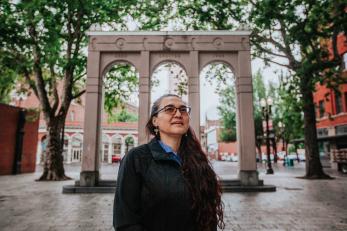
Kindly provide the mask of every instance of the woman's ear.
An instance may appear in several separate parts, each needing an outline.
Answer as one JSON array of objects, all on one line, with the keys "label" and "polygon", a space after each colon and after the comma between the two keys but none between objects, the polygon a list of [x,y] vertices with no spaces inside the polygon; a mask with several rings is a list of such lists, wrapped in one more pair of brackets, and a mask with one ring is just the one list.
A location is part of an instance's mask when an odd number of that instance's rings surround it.
[{"label": "woman's ear", "polygon": [[152,119],[152,123],[156,128],[157,126],[156,117],[153,117]]}]

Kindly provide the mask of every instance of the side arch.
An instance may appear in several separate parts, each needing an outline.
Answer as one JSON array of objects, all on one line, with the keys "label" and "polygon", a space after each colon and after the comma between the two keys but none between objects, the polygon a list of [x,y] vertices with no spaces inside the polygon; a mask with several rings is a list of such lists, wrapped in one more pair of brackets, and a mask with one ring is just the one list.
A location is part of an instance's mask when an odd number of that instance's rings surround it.
[{"label": "side arch", "polygon": [[136,72],[140,74],[140,76],[142,75],[141,60],[141,54],[139,53],[124,53],[119,52],[115,53],[103,53],[100,58],[100,69],[99,74],[101,78],[111,69],[113,65],[117,64],[121,64],[123,63],[128,64],[134,67],[135,67]]},{"label": "side arch", "polygon": [[232,75],[236,80],[236,75],[234,67],[228,62],[224,60],[221,60],[218,59],[214,60],[210,60],[212,61],[205,63],[207,64],[201,65],[201,67],[199,72],[199,76],[200,76],[202,72],[207,66],[215,64],[222,64],[226,66],[231,70],[232,74]]},{"label": "side arch", "polygon": [[238,67],[238,54],[233,52],[213,53],[215,52],[201,52],[199,55],[199,75],[203,69],[208,65],[214,63],[222,63],[229,67],[232,71],[235,77],[237,77],[239,72]]},{"label": "side arch", "polygon": [[120,65],[124,64],[125,65],[129,65],[135,68],[135,72],[139,73],[138,67],[137,69],[135,65],[135,64],[127,60],[120,59],[116,59],[118,60],[115,60],[107,64],[105,64],[106,66],[104,67],[102,72],[100,76],[102,77],[100,78],[104,78],[106,74],[110,71],[112,67],[116,65]]},{"label": "side arch", "polygon": [[166,59],[168,60],[163,60],[153,64],[152,66],[151,64],[151,69],[150,74],[151,78],[153,74],[156,69],[162,65],[165,65],[167,63],[173,63],[177,65],[184,70],[187,76],[188,76],[187,69],[181,62],[173,59]]}]

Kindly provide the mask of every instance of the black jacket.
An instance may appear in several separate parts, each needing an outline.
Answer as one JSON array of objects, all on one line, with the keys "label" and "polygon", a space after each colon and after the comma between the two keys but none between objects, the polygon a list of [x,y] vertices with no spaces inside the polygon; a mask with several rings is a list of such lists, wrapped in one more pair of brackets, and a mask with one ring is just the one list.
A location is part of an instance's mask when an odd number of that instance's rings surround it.
[{"label": "black jacket", "polygon": [[165,152],[156,139],[154,139],[147,144],[134,148],[125,156],[121,162],[118,175],[114,206],[113,224],[116,231],[196,231],[194,219],[191,209],[191,198],[183,177],[180,165]]}]

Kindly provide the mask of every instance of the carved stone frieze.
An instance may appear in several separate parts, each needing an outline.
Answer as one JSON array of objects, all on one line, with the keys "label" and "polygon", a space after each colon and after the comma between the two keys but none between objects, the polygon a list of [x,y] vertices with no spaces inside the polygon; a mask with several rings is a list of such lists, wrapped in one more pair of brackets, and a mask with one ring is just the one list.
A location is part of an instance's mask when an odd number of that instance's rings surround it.
[{"label": "carved stone frieze", "polygon": [[[192,50],[203,51],[211,51],[216,50],[231,51],[250,50],[249,41],[249,35],[245,33],[236,34],[232,36],[218,33],[212,33],[200,35],[195,33],[189,34],[188,32],[175,34],[169,36],[165,35],[159,35],[158,33],[154,33],[147,32],[146,34],[126,33],[103,33],[89,32],[90,40],[90,50],[107,51],[112,51],[116,50],[125,51],[139,51],[143,50],[154,51],[165,51],[169,50],[176,51],[188,51]],[[110,46],[110,44],[114,44],[114,46]]]}]

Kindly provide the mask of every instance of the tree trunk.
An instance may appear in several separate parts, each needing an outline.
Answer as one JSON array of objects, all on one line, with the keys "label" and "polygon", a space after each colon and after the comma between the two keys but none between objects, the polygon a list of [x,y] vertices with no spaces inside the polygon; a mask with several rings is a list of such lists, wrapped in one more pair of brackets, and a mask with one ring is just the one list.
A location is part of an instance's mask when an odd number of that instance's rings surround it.
[{"label": "tree trunk", "polygon": [[306,174],[303,178],[312,179],[328,179],[332,177],[324,173],[322,165],[320,161],[318,145],[317,136],[316,125],[315,108],[313,98],[313,93],[309,87],[308,78],[306,77],[303,81],[302,87],[301,88],[301,92],[303,96],[303,101],[304,123],[304,142],[305,146],[306,166]]},{"label": "tree trunk", "polygon": [[272,140],[272,146],[274,159],[274,163],[277,163],[278,159],[277,152],[277,143],[275,138],[273,139]]},{"label": "tree trunk", "polygon": [[48,123],[47,124],[47,140],[46,155],[43,172],[42,176],[37,181],[51,181],[68,180],[72,178],[66,176],[63,163],[63,157],[62,153],[63,151],[63,147],[61,141],[61,133],[65,119],[55,118]]},{"label": "tree trunk", "polygon": [[260,146],[257,142],[256,145],[256,147],[258,151],[259,164],[260,163],[262,163],[262,156],[261,147],[261,143]]}]

